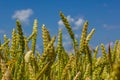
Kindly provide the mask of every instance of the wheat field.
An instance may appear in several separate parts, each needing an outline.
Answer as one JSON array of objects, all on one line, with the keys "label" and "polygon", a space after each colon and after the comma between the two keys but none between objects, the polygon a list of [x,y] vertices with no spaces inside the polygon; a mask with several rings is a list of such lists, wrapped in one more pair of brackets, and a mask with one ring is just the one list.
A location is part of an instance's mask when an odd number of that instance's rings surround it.
[{"label": "wheat field", "polygon": [[[109,45],[107,49],[102,43],[99,45],[94,49],[90,49],[89,44],[90,41],[92,37],[95,32],[95,29],[92,29],[90,33],[86,32],[88,31],[88,21],[85,22],[83,27],[82,30],[80,39],[78,42],[77,40],[71,26],[68,21],[64,14],[60,11],[60,16],[66,28],[72,41],[73,47],[74,52],[68,53],[65,49],[63,45],[62,38],[63,38],[62,29],[59,29],[58,34],[54,35],[56,36],[51,36],[50,33],[45,25],[42,25],[41,29],[42,33],[43,45],[43,53],[40,53],[36,48],[36,42],[38,34],[38,23],[37,19],[34,20],[33,29],[32,33],[28,37],[24,35],[21,24],[19,20],[16,20],[16,28],[12,30],[11,43],[10,45],[10,39],[6,36],[8,35],[4,35],[4,42],[0,44],[0,80],[120,80],[120,41],[116,40],[116,41],[113,48]],[[101,51],[102,56],[97,57],[98,51],[99,48]],[[57,46],[54,46],[55,41],[57,41]],[[31,46],[27,46],[30,42],[31,40]]]}]

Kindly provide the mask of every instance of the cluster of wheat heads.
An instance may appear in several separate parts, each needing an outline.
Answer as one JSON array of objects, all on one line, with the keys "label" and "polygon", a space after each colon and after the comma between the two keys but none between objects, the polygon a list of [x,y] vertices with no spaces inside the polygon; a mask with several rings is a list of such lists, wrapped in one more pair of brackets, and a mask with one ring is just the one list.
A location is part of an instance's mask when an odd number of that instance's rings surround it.
[{"label": "cluster of wheat heads", "polygon": [[[69,53],[65,50],[63,45],[62,42],[62,30],[60,29],[58,33],[58,37],[56,38],[56,36],[51,37],[49,32],[45,25],[42,25],[42,29],[43,47],[43,53],[40,55],[39,51],[36,50],[36,41],[38,30],[38,21],[34,20],[33,30],[30,36],[26,37],[24,34],[19,20],[16,21],[16,27],[12,32],[12,36],[11,45],[9,44],[10,42],[10,38],[9,40],[5,34],[4,36],[4,43],[0,44],[0,79],[3,80],[120,80],[120,42],[118,41],[117,40],[113,48],[109,45],[108,49],[108,53],[106,50],[104,44],[100,44],[101,51],[102,56],[96,57],[98,52],[98,46],[93,50],[89,48],[89,42],[93,35],[95,31],[93,28],[89,34],[87,33],[88,25],[88,21],[85,22],[82,31],[80,40],[80,44],[78,44],[78,42],[72,29],[67,19],[62,12],[60,12],[60,16],[72,40],[73,45],[74,53]],[[57,45],[55,48],[54,44],[56,40],[57,39]],[[28,45],[31,40],[31,49]]]}]

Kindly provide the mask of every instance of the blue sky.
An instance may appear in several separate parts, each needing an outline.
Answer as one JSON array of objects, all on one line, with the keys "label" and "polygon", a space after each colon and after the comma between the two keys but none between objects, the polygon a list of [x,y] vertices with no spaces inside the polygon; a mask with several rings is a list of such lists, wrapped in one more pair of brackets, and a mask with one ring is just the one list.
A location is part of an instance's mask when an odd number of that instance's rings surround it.
[{"label": "blue sky", "polygon": [[103,43],[106,45],[111,42],[112,45],[115,41],[120,39],[119,33],[120,35],[120,4],[119,6],[120,0],[25,0],[27,1],[23,0],[1,0],[0,3],[0,37],[1,41],[3,39],[3,35],[6,34],[10,39],[11,37],[11,33],[13,28],[15,28],[15,21],[17,18],[21,20],[23,30],[25,35],[30,35],[31,33],[34,19],[38,18],[39,23],[38,30],[39,28],[38,41],[37,40],[39,49],[42,46],[41,41],[42,43],[41,36],[41,28],[42,24],[45,24],[52,36],[55,35],[57,35],[59,27],[63,29],[63,36],[64,40],[63,42],[64,46],[65,46],[70,49],[72,47],[67,47],[72,44],[71,43],[65,28],[64,27],[60,19],[59,12],[61,11],[65,14],[68,19],[69,20],[74,32],[76,33],[76,38],[79,40],[83,23],[87,20],[88,20],[89,24],[89,28],[88,32],[90,32],[91,29],[94,28],[96,29],[95,33],[90,43],[91,46],[94,47]]}]

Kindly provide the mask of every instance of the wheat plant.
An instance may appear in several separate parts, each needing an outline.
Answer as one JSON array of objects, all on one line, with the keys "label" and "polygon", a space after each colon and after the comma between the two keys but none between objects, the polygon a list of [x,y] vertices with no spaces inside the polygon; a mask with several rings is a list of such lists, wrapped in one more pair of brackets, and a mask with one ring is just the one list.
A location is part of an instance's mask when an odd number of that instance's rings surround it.
[{"label": "wheat plant", "polygon": [[[94,49],[91,49],[89,43],[92,37],[95,32],[95,29],[92,29],[90,33],[88,35],[88,21],[85,22],[80,36],[80,42],[79,44],[77,40],[71,26],[68,21],[64,14],[60,11],[60,16],[68,32],[73,44],[73,48],[74,52],[68,53],[65,49],[63,45],[63,36],[62,31],[63,30],[59,29],[58,34],[58,36],[54,35],[55,36],[51,36],[49,31],[45,25],[43,24],[41,28],[42,32],[43,46],[43,51],[42,55],[36,48],[37,42],[36,44],[38,32],[38,23],[37,19],[34,20],[33,29],[32,33],[28,37],[24,35],[24,33],[22,29],[22,26],[19,20],[16,21],[16,28],[12,30],[11,43],[10,45],[10,39],[6,36],[8,35],[4,35],[4,42],[0,44],[0,79],[3,80],[120,80],[120,41],[116,40],[113,49],[109,44],[109,48],[105,48],[104,44],[102,44]],[[99,47],[100,48],[102,56],[97,57],[98,51]],[[55,41],[57,41],[57,46],[54,45]],[[31,42],[31,46],[27,45]]]}]

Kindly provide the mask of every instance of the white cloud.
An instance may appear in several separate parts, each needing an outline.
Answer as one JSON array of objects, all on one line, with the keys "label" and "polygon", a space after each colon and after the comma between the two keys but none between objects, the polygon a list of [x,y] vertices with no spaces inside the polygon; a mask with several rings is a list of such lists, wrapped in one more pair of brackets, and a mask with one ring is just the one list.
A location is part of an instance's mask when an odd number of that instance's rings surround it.
[{"label": "white cloud", "polygon": [[74,18],[73,18],[69,15],[68,14],[67,19],[70,23],[73,22],[74,22]]},{"label": "white cloud", "polygon": [[28,24],[29,20],[29,17],[33,14],[33,10],[31,9],[22,9],[24,10],[19,10],[15,11],[15,12],[12,17],[14,19],[19,19],[21,21],[26,23],[27,22]]},{"label": "white cloud", "polygon": [[84,23],[84,19],[80,18],[75,22],[75,27],[72,29],[76,30],[80,28],[83,24]]},{"label": "white cloud", "polygon": [[[73,30],[77,30],[83,25],[84,21],[84,19],[79,17],[77,19],[72,17],[69,15],[68,14],[67,19],[69,22],[73,27],[72,26]],[[63,29],[64,27],[64,25],[61,19],[60,21],[59,19],[58,23],[59,27]]]},{"label": "white cloud", "polygon": [[115,29],[113,30],[120,29],[120,27],[117,25],[113,25],[103,24],[103,28],[105,28],[107,30],[112,30]]},{"label": "white cloud", "polygon": [[68,40],[69,41],[65,41],[64,40],[63,45],[65,49],[68,53],[74,53],[74,50],[72,45],[72,41]]},{"label": "white cloud", "polygon": [[83,24],[84,20],[81,18],[79,18],[75,23],[76,26],[81,26]]},{"label": "white cloud", "polygon": [[[74,22],[74,19],[69,15],[68,14],[67,19],[69,22],[70,23]],[[64,25],[61,19],[60,21],[59,19],[58,24],[62,29]]]},{"label": "white cloud", "polygon": [[59,26],[64,26],[63,22],[61,21],[63,20],[59,20],[58,23]]}]

